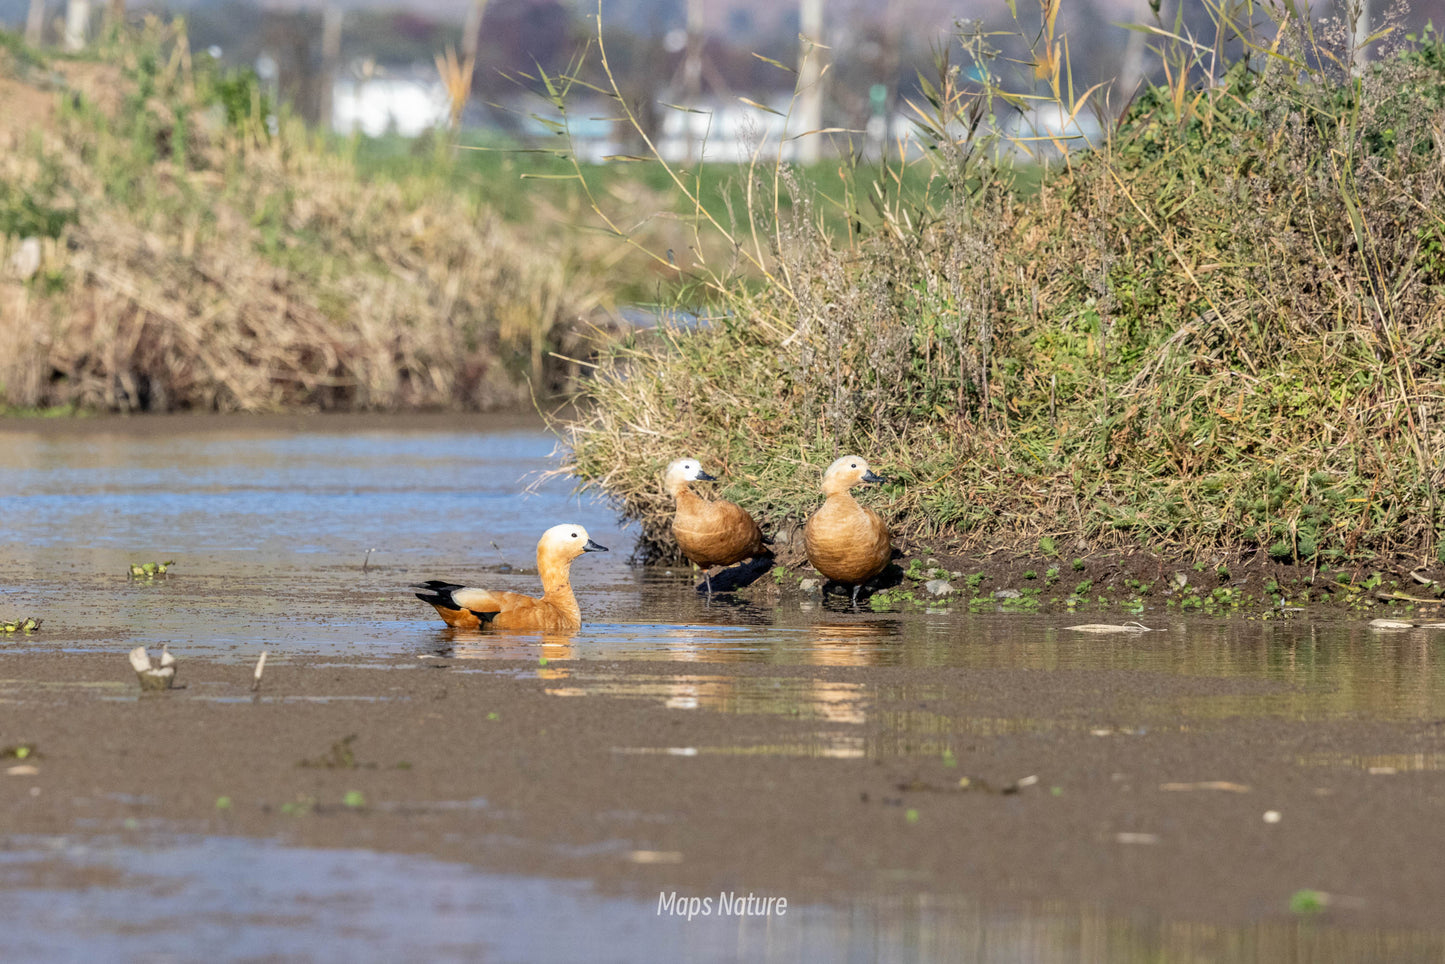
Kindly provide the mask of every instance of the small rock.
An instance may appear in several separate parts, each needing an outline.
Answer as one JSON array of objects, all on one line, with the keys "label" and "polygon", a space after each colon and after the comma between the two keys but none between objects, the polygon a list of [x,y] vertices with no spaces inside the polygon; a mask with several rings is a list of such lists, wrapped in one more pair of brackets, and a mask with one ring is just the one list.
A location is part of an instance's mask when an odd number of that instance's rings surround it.
[{"label": "small rock", "polygon": [[822,580],[810,577],[801,580],[798,587],[801,592],[810,593],[819,591],[822,586]]},{"label": "small rock", "polygon": [[1012,599],[1021,598],[1022,594],[1020,591],[1012,589],[1002,589],[994,592],[993,597],[997,599]]},{"label": "small rock", "polygon": [[951,594],[956,590],[951,583],[943,579],[930,579],[924,584],[924,588],[931,594],[935,596],[943,596]]}]

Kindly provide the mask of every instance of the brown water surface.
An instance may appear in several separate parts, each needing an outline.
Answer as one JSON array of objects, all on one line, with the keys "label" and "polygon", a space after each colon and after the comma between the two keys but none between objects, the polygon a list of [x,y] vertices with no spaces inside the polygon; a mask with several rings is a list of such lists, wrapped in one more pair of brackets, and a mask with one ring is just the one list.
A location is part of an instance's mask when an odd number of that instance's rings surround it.
[{"label": "brown water surface", "polygon": [[[1145,611],[1146,635],[1086,636],[1066,627],[1132,617],[850,611],[761,584],[736,597],[700,598],[690,572],[630,568],[630,539],[609,510],[553,482],[526,496],[525,485],[548,465],[553,443],[529,420],[440,418],[190,419],[0,424],[8,460],[0,475],[0,620],[40,615],[41,631],[0,641],[0,804],[7,815],[0,857],[3,959],[588,960],[1367,961],[1444,960],[1445,668],[1425,630],[1383,634],[1348,619],[1214,620]],[[447,631],[406,587],[428,577],[534,592],[532,549],[543,528],[576,521],[613,552],[584,556],[573,569],[585,627],[562,638]],[[141,697],[124,653],[165,644],[180,658],[179,689]],[[130,579],[129,564],[169,560],[166,576]],[[730,914],[732,898],[752,894],[771,914]],[[269,653],[261,691],[249,687],[260,651]]]}]

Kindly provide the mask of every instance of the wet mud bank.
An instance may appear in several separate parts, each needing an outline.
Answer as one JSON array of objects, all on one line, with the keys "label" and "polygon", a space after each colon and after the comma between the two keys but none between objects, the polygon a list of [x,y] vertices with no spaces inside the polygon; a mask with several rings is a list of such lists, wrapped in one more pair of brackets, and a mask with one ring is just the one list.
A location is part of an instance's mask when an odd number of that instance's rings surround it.
[{"label": "wet mud bank", "polygon": [[10,834],[92,833],[246,835],[305,845],[431,855],[508,873],[590,879],[603,892],[652,899],[659,893],[753,892],[801,903],[922,893],[1018,904],[1060,900],[1109,911],[1230,924],[1289,920],[1301,890],[1326,895],[1318,914],[1337,924],[1436,931],[1444,892],[1435,839],[1445,795],[1445,720],[1431,719],[1292,718],[1303,696],[1290,684],[1104,669],[869,666],[547,659],[473,660],[446,653],[388,660],[291,659],[271,666],[260,694],[250,694],[250,667],[191,659],[181,666],[181,689],[143,696],[116,657],[85,654],[6,654],[0,721],[8,755],[0,792]]}]

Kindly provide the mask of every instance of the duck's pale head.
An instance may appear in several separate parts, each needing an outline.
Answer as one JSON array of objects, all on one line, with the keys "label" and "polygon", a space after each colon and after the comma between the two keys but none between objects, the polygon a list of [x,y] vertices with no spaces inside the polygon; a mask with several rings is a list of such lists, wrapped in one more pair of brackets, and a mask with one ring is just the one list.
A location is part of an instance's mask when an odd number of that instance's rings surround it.
[{"label": "duck's pale head", "polygon": [[539,561],[544,558],[570,562],[585,552],[600,551],[608,551],[606,547],[600,545],[593,541],[584,527],[574,524],[563,524],[549,528],[543,535],[538,544],[538,555]]},{"label": "duck's pale head", "polygon": [[822,486],[825,493],[846,491],[859,483],[882,483],[888,481],[873,472],[865,459],[855,455],[846,455],[835,460],[824,473]]},{"label": "duck's pale head", "polygon": [[664,485],[669,491],[673,491],[678,487],[692,481],[713,481],[717,478],[705,472],[697,460],[689,458],[683,458],[672,462],[667,468],[664,475]]}]

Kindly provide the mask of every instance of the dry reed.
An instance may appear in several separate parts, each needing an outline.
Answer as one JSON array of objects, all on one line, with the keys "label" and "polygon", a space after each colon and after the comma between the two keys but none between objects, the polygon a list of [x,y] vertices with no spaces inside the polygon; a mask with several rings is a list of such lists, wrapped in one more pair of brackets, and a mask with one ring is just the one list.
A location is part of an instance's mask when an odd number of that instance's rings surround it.
[{"label": "dry reed", "polygon": [[[60,222],[37,274],[0,278],[0,400],[13,408],[72,406],[86,409],[247,411],[293,409],[489,408],[527,403],[533,388],[546,393],[567,371],[548,352],[574,353],[603,297],[604,285],[569,241],[503,225],[485,207],[436,186],[363,181],[350,161],[265,104],[257,89],[206,64],[193,64],[183,32],[153,22],[141,36],[123,38],[113,50],[112,85],[58,90],[59,112],[0,151],[0,179],[56,213]],[[58,68],[80,76],[95,67],[60,62]]]}]

